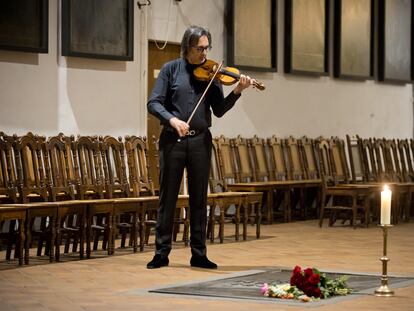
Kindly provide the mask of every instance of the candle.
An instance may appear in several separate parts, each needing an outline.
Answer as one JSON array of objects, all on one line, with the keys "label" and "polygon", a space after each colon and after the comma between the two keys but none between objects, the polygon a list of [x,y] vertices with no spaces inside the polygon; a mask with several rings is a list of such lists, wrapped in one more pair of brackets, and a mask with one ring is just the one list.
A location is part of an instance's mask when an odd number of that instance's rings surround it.
[{"label": "candle", "polygon": [[384,184],[384,189],[381,193],[381,225],[390,225],[391,213],[391,197],[392,193],[388,186]]}]

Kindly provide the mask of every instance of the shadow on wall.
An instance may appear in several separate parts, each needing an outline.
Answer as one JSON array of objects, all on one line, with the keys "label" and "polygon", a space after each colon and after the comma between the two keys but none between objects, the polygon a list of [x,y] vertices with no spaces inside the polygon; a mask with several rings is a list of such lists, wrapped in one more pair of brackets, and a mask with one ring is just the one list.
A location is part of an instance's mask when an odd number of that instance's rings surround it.
[{"label": "shadow on wall", "polygon": [[76,57],[67,57],[66,60],[67,68],[80,69],[94,70],[99,71],[115,71],[126,72],[126,62],[122,61],[113,61],[100,59],[96,59]]},{"label": "shadow on wall", "polygon": [[36,53],[29,53],[14,51],[7,51],[4,50],[0,51],[0,62],[11,63],[23,64],[32,65],[39,65],[39,55]]}]

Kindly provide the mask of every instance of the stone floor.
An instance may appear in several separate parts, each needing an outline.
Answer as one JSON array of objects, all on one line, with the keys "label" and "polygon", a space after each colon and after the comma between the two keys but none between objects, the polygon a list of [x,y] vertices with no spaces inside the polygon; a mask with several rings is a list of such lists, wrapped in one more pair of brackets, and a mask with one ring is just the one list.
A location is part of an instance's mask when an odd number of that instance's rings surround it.
[{"label": "stone floor", "polygon": [[[324,270],[381,274],[382,231],[374,225],[369,228],[327,227],[319,228],[316,221],[307,221],[262,226],[262,238],[258,240],[254,239],[255,227],[249,227],[249,241],[237,242],[233,241],[231,224],[226,226],[226,238],[224,244],[208,244],[208,256],[219,264],[219,269],[214,271],[189,268],[190,249],[183,247],[181,242],[176,244],[170,256],[170,267],[147,271],[146,264],[153,256],[153,244],[145,252],[132,254],[130,250],[118,250],[115,256],[106,256],[101,253],[94,254],[94,259],[78,261],[74,256],[64,258],[64,262],[50,264],[45,257],[36,259],[33,255],[30,266],[18,267],[15,261],[8,263],[4,261],[4,252],[0,252],[0,310],[141,310],[195,310],[199,311],[206,310],[301,310],[309,309],[303,305],[290,305],[280,304],[271,299],[267,301],[256,301],[229,299],[221,299],[148,293],[149,289],[187,282],[202,281],[211,278],[224,276],[248,270],[256,270],[260,267],[292,267],[296,265],[315,267]],[[390,275],[414,277],[414,220],[409,223],[401,223],[390,229],[388,254],[390,261],[388,266]],[[414,285],[403,288],[395,288],[396,295],[389,298],[363,295],[354,299],[340,301],[314,307],[319,310],[414,310]]]}]

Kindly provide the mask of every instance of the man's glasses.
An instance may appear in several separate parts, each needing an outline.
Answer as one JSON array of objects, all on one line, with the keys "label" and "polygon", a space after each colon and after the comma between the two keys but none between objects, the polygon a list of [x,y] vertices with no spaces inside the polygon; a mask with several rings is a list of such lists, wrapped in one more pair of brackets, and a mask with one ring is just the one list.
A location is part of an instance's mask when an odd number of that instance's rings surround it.
[{"label": "man's glasses", "polygon": [[211,46],[204,46],[206,47],[200,46],[194,46],[193,48],[199,53],[201,53],[205,51],[208,52],[211,48]]}]

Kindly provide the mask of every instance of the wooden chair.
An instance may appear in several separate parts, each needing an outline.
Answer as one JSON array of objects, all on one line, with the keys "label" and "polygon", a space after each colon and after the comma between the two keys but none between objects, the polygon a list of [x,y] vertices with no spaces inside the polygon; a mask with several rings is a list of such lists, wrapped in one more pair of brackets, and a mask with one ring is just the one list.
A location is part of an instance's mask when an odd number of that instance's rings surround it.
[{"label": "wooden chair", "polygon": [[[121,137],[115,138],[111,136],[107,136],[103,137],[99,137],[99,144],[103,166],[103,174],[105,190],[105,196],[108,198],[123,198],[130,197],[131,193],[130,187],[127,179],[126,168],[125,148]],[[125,248],[128,232],[130,236],[129,246],[133,246],[134,252],[137,252],[136,232],[137,234],[137,215],[140,209],[135,207],[131,210],[125,211],[126,207],[122,208],[123,212],[120,211],[120,204],[117,204],[114,213],[114,222],[113,227],[117,229],[121,236],[121,248]]]},{"label": "wooden chair", "polygon": [[77,184],[74,159],[71,148],[72,144],[72,139],[61,133],[56,136],[49,137],[44,145],[44,151],[47,182],[49,195],[49,199],[54,202],[65,202],[58,205],[57,219],[56,224],[55,261],[60,261],[60,248],[64,240],[64,254],[69,253],[70,245],[72,241],[72,252],[77,252],[79,244],[80,250],[80,258],[84,257],[84,248],[85,232],[84,228],[86,221],[87,205],[85,202],[81,203],[76,203],[72,201],[76,199],[76,188]]},{"label": "wooden chair", "polygon": [[395,160],[391,148],[391,141],[386,139],[379,139],[377,138],[373,140],[373,145],[376,163],[375,161],[377,176],[377,181],[381,183],[387,183],[392,191],[392,219],[393,223],[398,223],[402,215],[409,207],[410,192],[411,184],[401,182],[402,178],[397,172],[399,164]]},{"label": "wooden chair", "polygon": [[3,139],[4,133],[1,132],[0,135],[0,203],[13,203],[17,202],[17,191],[16,170],[13,159],[12,141]]},{"label": "wooden chair", "polygon": [[[397,141],[401,164],[402,173],[402,177],[404,182],[410,182],[410,183],[414,182],[414,172],[413,167],[414,159],[410,149],[410,145],[408,139],[400,140]],[[414,215],[413,200],[413,191],[410,187],[410,192],[408,200],[407,209],[405,215],[407,219],[404,220],[409,221],[410,217]]]},{"label": "wooden chair", "polygon": [[406,179],[407,173],[403,170],[407,165],[404,158],[401,158],[400,155],[399,148],[395,139],[387,139],[385,145],[388,150],[390,163],[389,167],[391,170],[390,174],[393,180],[397,183],[401,196],[399,204],[399,208],[397,216],[397,221],[402,220],[409,221],[410,217],[410,211],[412,194],[414,190],[414,183]]},{"label": "wooden chair", "polygon": [[[127,154],[127,158],[129,177],[129,181],[132,197],[141,198],[139,205],[129,206],[130,210],[139,212],[138,217],[139,222],[140,248],[141,252],[144,248],[144,244],[148,243],[148,236],[151,227],[155,227],[158,205],[158,198],[155,194],[154,188],[151,177],[149,173],[150,169],[147,157],[148,148],[146,138],[135,136],[125,136],[125,149]],[[127,207],[123,206],[124,210]]]},{"label": "wooden chair", "polygon": [[[283,140],[273,135],[268,141],[270,152],[269,151],[272,166],[273,178],[280,183],[276,191],[282,192],[285,196],[283,205],[284,207],[284,218],[287,223],[292,220],[292,207],[294,208],[299,204],[299,213],[302,218],[305,217],[307,209],[305,205],[306,201],[306,194],[305,190],[315,183],[306,181],[303,177],[303,171],[300,172],[302,166],[299,147],[296,140],[292,137],[288,140]],[[321,184],[319,180],[317,184]]]},{"label": "wooden chair", "polygon": [[[249,157],[244,157],[240,161],[240,154],[238,155],[239,159],[237,161],[237,157],[235,154],[234,140],[231,140],[221,135],[216,141],[217,142],[220,168],[222,174],[222,178],[226,181],[226,187],[228,191],[245,192],[262,192],[263,194],[261,215],[264,209],[266,221],[270,223],[273,222],[273,192],[274,188],[272,184],[268,182],[254,182],[253,171]],[[240,147],[240,153],[248,154],[247,146],[246,148]]]},{"label": "wooden chair", "polygon": [[[321,179],[316,175],[312,175],[312,178],[307,178],[305,171],[305,163],[309,162],[313,163],[311,159],[305,161],[304,153],[301,145],[302,141],[290,136],[284,141],[287,155],[287,165],[288,179],[291,180],[300,181],[299,190],[299,197],[300,215],[302,219],[306,219],[308,217],[309,211],[313,210],[313,215],[318,216],[320,195]],[[306,141],[305,137],[303,141]]]},{"label": "wooden chair", "polygon": [[338,212],[352,212],[350,222],[355,229],[359,211],[363,212],[361,218],[365,220],[365,226],[368,226],[370,217],[369,202],[369,196],[372,190],[370,186],[348,184],[345,178],[344,169],[340,167],[344,160],[338,150],[334,148],[332,140],[328,140],[320,137],[317,141],[322,181],[322,190],[319,227],[322,227],[324,217],[326,211],[330,211],[330,218],[329,225],[332,226],[336,221]]},{"label": "wooden chair", "polygon": [[[13,141],[13,146],[17,171],[18,191],[18,201],[25,204],[33,202],[44,202],[49,200],[44,163],[44,149],[45,137],[36,135],[30,132],[25,135],[21,136],[14,135],[8,138]],[[45,246],[44,254],[49,256],[50,261],[54,261],[55,225],[57,214],[56,206],[46,205],[39,206],[31,204],[27,210],[26,227],[25,263],[29,264],[29,250],[34,241],[37,243],[37,256],[41,256],[43,247]]]},{"label": "wooden chair", "polygon": [[97,136],[79,136],[75,139],[71,135],[72,145],[72,151],[74,162],[75,175],[77,180],[76,191],[77,198],[81,200],[96,200],[88,204],[86,222],[87,257],[89,258],[91,253],[89,239],[93,239],[93,250],[97,250],[99,242],[101,236],[103,236],[102,243],[102,249],[106,250],[110,256],[113,250],[112,228],[113,224],[112,220],[113,216],[113,204],[108,201],[108,204],[100,200],[104,198],[103,169],[102,159]]},{"label": "wooden chair", "polygon": [[[12,146],[12,141],[2,138],[6,135],[2,132],[0,132],[0,204],[13,203],[17,203],[17,189],[16,170]],[[2,231],[3,223],[0,227],[0,238],[7,243],[6,259],[10,261],[12,249],[14,244],[16,245],[15,257],[19,257],[18,237],[19,239],[19,225],[16,221],[16,219],[6,219],[4,225],[6,231]]]},{"label": "wooden chair", "polygon": [[[234,213],[229,215],[232,222],[234,221],[235,227],[235,238],[237,242],[239,239],[239,226],[241,221],[243,228],[243,240],[247,240],[247,223],[249,218],[254,219],[253,223],[256,224],[256,238],[260,238],[261,212],[261,198],[262,194],[259,192],[238,192],[228,191],[227,186],[227,182],[222,173],[221,168],[223,167],[221,161],[226,157],[220,157],[219,154],[218,138],[213,139],[212,159],[209,182],[210,190],[209,199],[213,201],[213,204],[210,204],[210,214],[208,230],[208,236],[210,236],[210,241],[214,243],[214,225],[217,220],[219,224],[219,235],[220,243],[223,243],[224,239],[224,223],[225,225],[227,211],[232,207],[234,207]],[[217,219],[215,212],[217,207],[219,211],[219,216]]]},{"label": "wooden chair", "polygon": [[[320,216],[321,194],[321,190],[322,180],[320,171],[318,153],[316,145],[314,139],[311,139],[305,136],[303,136],[298,142],[303,165],[304,173],[304,178],[307,182],[306,181],[305,185],[309,185],[310,191],[308,202],[311,204],[311,202],[315,202],[316,210],[316,216],[319,217]],[[317,190],[313,187],[317,185]]]}]

